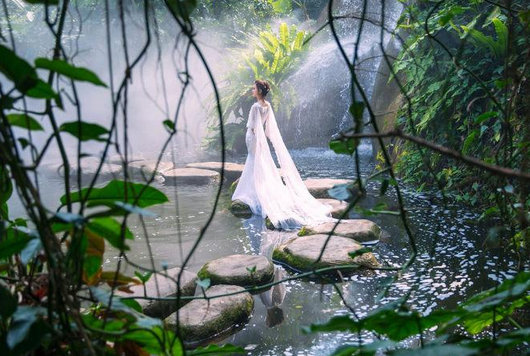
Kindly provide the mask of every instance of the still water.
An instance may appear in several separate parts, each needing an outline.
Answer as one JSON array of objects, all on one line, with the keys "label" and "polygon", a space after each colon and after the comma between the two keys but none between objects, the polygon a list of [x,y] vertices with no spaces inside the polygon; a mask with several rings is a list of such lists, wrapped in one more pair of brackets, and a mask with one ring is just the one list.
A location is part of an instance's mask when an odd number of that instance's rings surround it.
[{"label": "still water", "polygon": [[[390,289],[386,298],[381,301],[376,300],[383,283],[393,272],[360,272],[337,284],[347,302],[361,317],[383,302],[396,299],[410,292],[409,302],[412,307],[425,313],[442,308],[452,308],[469,295],[493,286],[495,282],[515,273],[516,266],[514,259],[483,247],[487,229],[477,222],[480,214],[462,205],[450,202],[445,206],[436,192],[418,193],[405,187],[404,194],[410,222],[418,247],[418,257],[407,273],[402,274]],[[285,290],[272,291],[267,295],[255,296],[255,308],[252,318],[243,329],[223,341],[245,347],[254,355],[330,355],[335,348],[346,343],[357,343],[357,335],[342,333],[302,334],[301,326],[324,322],[333,316],[347,314],[347,309],[332,285],[308,280],[297,280],[284,283]],[[201,229],[211,213],[217,186],[195,187],[187,186],[175,187],[156,182],[155,186],[166,193],[171,202],[151,209],[158,216],[145,218],[145,228],[138,219],[132,219],[130,226],[137,237],[130,244],[129,259],[143,266],[157,268],[179,266],[199,235]],[[260,233],[260,219],[247,220],[234,217],[228,210],[230,196],[225,190],[214,213],[214,217],[188,267],[191,271],[198,271],[206,261],[233,254],[254,253],[270,254],[272,246],[291,236],[275,232]],[[355,174],[353,160],[346,156],[338,156],[324,147],[290,151],[303,178],[353,178]],[[373,248],[382,263],[389,266],[398,266],[408,259],[411,249],[399,217],[387,215],[367,217],[381,226],[383,233],[381,241]],[[368,208],[382,201],[386,203],[389,210],[396,210],[395,196],[389,191],[385,197],[379,197],[379,182],[370,182],[368,186],[369,196],[361,205]],[[44,202],[54,207],[61,194],[62,180],[49,178],[42,182]],[[361,171],[365,178],[374,172],[370,145],[361,145]],[[110,269],[116,266],[117,258],[109,251],[106,256],[105,267]],[[16,203],[12,208],[12,217],[21,212]],[[271,308],[271,293],[276,295],[275,304],[282,303]],[[285,276],[292,273],[277,266]],[[126,272],[132,273],[134,268],[125,265]],[[243,162],[245,157],[234,157],[235,161]]]}]

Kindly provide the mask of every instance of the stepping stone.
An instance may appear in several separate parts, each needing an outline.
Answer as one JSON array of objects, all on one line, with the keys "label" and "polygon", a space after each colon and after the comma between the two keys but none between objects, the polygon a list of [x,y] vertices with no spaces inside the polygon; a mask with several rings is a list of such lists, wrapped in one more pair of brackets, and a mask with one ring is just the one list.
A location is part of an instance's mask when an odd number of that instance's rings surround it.
[{"label": "stepping stone", "polygon": [[[220,258],[206,263],[197,274],[200,279],[209,278],[212,285],[224,284],[228,285],[249,286],[255,286],[265,284],[273,280],[274,272],[274,266],[272,262],[264,256],[256,255],[246,255],[241,254],[237,255],[232,255]],[[248,270],[255,267],[255,271],[252,272]]]},{"label": "stepping stone", "polygon": [[219,181],[220,176],[218,172],[203,169],[191,168],[174,168],[163,172],[162,175],[164,177],[166,184],[179,184],[202,185],[206,185],[214,183]]},{"label": "stepping stone", "polygon": [[343,212],[347,210],[348,205],[346,202],[337,200],[335,199],[316,199],[323,204],[330,205],[332,206],[331,214],[333,218],[338,218],[341,216]]},{"label": "stepping stone", "polygon": [[[253,298],[250,293],[244,292],[244,288],[238,286],[228,285],[217,285],[209,288],[206,292],[206,296],[212,296],[237,292],[242,292],[238,294],[211,299],[210,300],[198,299],[192,301],[179,310],[179,330],[184,340],[188,345],[202,343],[207,340],[213,338],[222,334],[225,335],[237,328],[238,324],[245,323],[249,318],[253,310],[254,304]],[[176,330],[176,312],[164,320],[167,327]]]},{"label": "stepping stone", "polygon": [[175,168],[173,162],[159,162],[158,167],[157,166],[157,160],[140,160],[142,161],[137,161],[129,163],[128,167],[132,172],[136,171],[141,174],[142,172],[146,175],[152,175],[156,168],[156,173],[161,174],[171,169]]},{"label": "stepping stone", "polygon": [[252,214],[252,212],[249,206],[243,202],[239,200],[235,200],[230,203],[229,211],[233,212],[231,213],[237,217],[244,218],[249,218]]},{"label": "stepping stone", "polygon": [[[145,293],[143,285],[136,285],[130,288],[133,292],[132,294],[123,292],[116,292],[121,297],[177,297],[177,285],[171,278],[177,280],[179,274],[181,270],[180,268],[167,269],[167,276],[157,274],[153,274],[149,280],[145,283]],[[144,299],[135,299],[142,307],[144,314],[153,317],[163,319],[169,316],[177,310],[177,306],[175,301],[150,300]],[[196,274],[185,270],[182,275],[181,282],[181,296],[193,296],[196,288]],[[180,306],[185,305],[188,301],[180,301]]]},{"label": "stepping stone", "polygon": [[332,188],[336,185],[343,184],[347,184],[352,182],[351,180],[339,179],[334,179],[325,178],[321,179],[309,179],[303,180],[309,192],[316,198],[331,198],[329,195],[328,190]]},{"label": "stepping stone", "polygon": [[[121,166],[123,162],[122,159],[124,159],[124,156],[120,156],[119,154],[113,154],[115,155],[107,156],[107,157],[106,161],[110,163],[119,165]],[[129,164],[140,161],[145,161],[145,159],[142,154],[137,155],[133,155],[129,154],[128,157]]]},{"label": "stepping stone", "polygon": [[[225,177],[227,181],[232,182],[239,178],[243,172],[244,164],[238,164],[229,162],[225,162],[225,166],[224,169],[225,173]],[[205,169],[215,171],[220,173],[222,166],[221,162],[203,162],[199,163],[191,163],[185,166],[188,168],[192,168]]]},{"label": "stepping stone", "polygon": [[[328,236],[326,235],[311,235],[292,239],[276,248],[273,253],[273,259],[285,264],[293,269],[300,271],[309,271],[313,269],[313,264],[317,259],[321,251]],[[376,267],[380,266],[374,255],[370,251],[353,259],[347,254],[361,249],[362,245],[348,238],[337,236],[332,236],[321,259],[316,265],[317,268],[331,267],[341,265],[358,265],[368,267]],[[352,273],[352,270],[347,270],[342,273]]]},{"label": "stepping stone", "polygon": [[[81,159],[82,177],[92,177],[96,174],[100,161],[97,157],[90,157]],[[122,171],[122,167],[119,165],[108,163],[104,163],[99,173],[100,177],[108,179],[119,175]],[[62,163],[58,164],[53,164],[44,166],[40,173],[44,173],[44,175],[57,175],[64,176],[64,168]],[[70,177],[76,177],[78,172],[77,165],[77,160],[70,160]]]},{"label": "stepping stone", "polygon": [[[363,219],[349,219],[341,221],[333,233],[334,235],[349,238],[359,242],[372,242],[380,239],[381,230],[380,230],[379,226],[371,221]],[[300,236],[315,235],[320,234],[329,235],[335,225],[335,222],[329,222],[311,226],[304,226],[300,231],[298,235]]]}]

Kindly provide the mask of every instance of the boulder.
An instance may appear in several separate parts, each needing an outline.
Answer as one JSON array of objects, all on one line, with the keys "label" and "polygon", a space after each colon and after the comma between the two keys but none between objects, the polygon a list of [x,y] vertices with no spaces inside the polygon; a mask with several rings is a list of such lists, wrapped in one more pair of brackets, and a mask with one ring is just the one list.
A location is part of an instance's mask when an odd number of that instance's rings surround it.
[{"label": "boulder", "polygon": [[197,274],[200,279],[209,278],[212,285],[225,284],[225,285],[254,286],[265,284],[271,281],[274,275],[274,266],[272,262],[264,256],[256,255],[246,255],[240,254],[238,255],[232,255],[220,258],[206,263]]},{"label": "boulder", "polygon": [[[166,271],[168,276],[153,274],[149,280],[145,283],[145,294],[143,285],[136,285],[130,288],[134,292],[132,293],[116,292],[121,297],[166,297],[177,297],[177,287],[175,282],[181,270],[180,268],[174,268]],[[146,299],[135,299],[142,307],[144,314],[157,318],[164,319],[177,310],[177,306],[175,301],[148,300]],[[196,288],[196,274],[185,270],[182,275],[181,282],[181,296],[193,296]],[[180,306],[185,305],[187,301],[181,301]]]},{"label": "boulder", "polygon": [[[380,230],[379,226],[371,221],[364,219],[348,219],[346,220],[341,220],[335,231],[334,229],[333,235],[340,236],[352,239],[358,242],[372,242],[380,239],[381,230]],[[315,235],[320,234],[329,235],[335,225],[335,222],[329,222],[311,226],[304,226],[300,231],[298,235],[300,236]]]},{"label": "boulder", "polygon": [[249,206],[243,202],[239,200],[236,200],[231,202],[229,210],[237,217],[244,218],[249,218],[252,214],[252,212]]},{"label": "boulder", "polygon": [[[206,296],[212,296],[238,292],[242,293],[207,300],[203,299],[195,299],[179,310],[179,329],[182,337],[187,344],[197,344],[216,337],[222,334],[227,334],[236,328],[238,324],[245,323],[249,318],[253,310],[254,304],[253,298],[250,293],[244,291],[242,287],[230,285],[217,285],[209,288],[206,292]],[[176,312],[164,320],[164,322],[168,328],[176,329]]]},{"label": "boulder", "polygon": [[348,205],[346,202],[337,200],[335,199],[316,199],[323,204],[330,205],[332,206],[331,215],[335,218],[339,218],[342,214],[347,209]]},{"label": "boulder", "polygon": [[323,178],[317,179],[309,179],[303,180],[309,192],[316,198],[326,198],[324,199],[330,198],[328,190],[332,188],[336,185],[343,184],[347,184],[352,182],[351,180]]},{"label": "boulder", "polygon": [[313,267],[320,268],[330,267],[342,265],[358,265],[368,267],[378,267],[379,263],[371,252],[367,252],[353,259],[347,254],[362,249],[362,245],[351,239],[339,236],[332,236],[320,261],[314,264],[318,257],[328,237],[327,235],[311,235],[292,239],[276,248],[273,253],[273,259],[277,261],[285,264],[293,269],[300,271],[311,271]]},{"label": "boulder", "polygon": [[165,180],[165,184],[178,184],[201,185],[205,185],[214,183],[219,181],[220,174],[214,171],[194,168],[175,168],[164,171],[162,174]]},{"label": "boulder", "polygon": [[[239,178],[243,172],[244,164],[238,164],[229,162],[225,162],[224,173],[225,171],[225,177],[227,181],[232,182]],[[215,171],[220,173],[222,166],[221,162],[203,162],[199,163],[191,163],[185,166],[188,168],[194,168],[210,170]]]}]

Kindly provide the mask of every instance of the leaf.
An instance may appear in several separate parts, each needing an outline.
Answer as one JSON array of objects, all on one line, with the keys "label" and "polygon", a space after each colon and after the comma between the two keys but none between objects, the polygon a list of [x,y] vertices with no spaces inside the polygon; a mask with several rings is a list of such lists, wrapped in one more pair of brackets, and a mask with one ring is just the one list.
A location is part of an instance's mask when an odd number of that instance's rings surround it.
[{"label": "leaf", "polygon": [[128,227],[122,227],[121,223],[114,219],[109,217],[93,218],[85,227],[85,232],[93,235],[98,236],[106,240],[114,247],[121,250],[129,250],[129,247],[125,243],[125,239],[133,240],[134,236]]},{"label": "leaf", "polygon": [[332,188],[328,190],[328,193],[331,198],[336,199],[342,201],[346,201],[351,199],[352,197],[352,191],[353,185],[350,183],[345,183],[347,184],[342,184],[336,185]]},{"label": "leaf", "polygon": [[372,252],[372,248],[368,247],[363,247],[353,252],[349,252],[348,255],[353,259],[355,259],[357,257],[367,253],[371,253]]},{"label": "leaf", "polygon": [[21,251],[21,263],[25,266],[40,252],[43,246],[42,245],[41,239],[37,237],[35,237],[27,243],[26,247]]},{"label": "leaf", "polygon": [[390,181],[388,181],[390,180],[385,178],[382,182],[380,189],[380,196],[384,196],[388,189]]},{"label": "leaf", "polygon": [[25,128],[29,130],[38,131],[43,131],[43,128],[37,120],[28,115],[24,114],[11,114],[6,116],[9,123],[13,126],[15,126]]},{"label": "leaf", "polygon": [[17,302],[16,298],[12,295],[7,287],[1,283],[0,284],[0,315],[5,322],[14,312],[17,308]]},{"label": "leaf", "polygon": [[140,208],[137,206],[122,202],[115,202],[115,205],[120,208],[129,212],[144,216],[151,217],[155,217],[158,216],[154,213],[148,210]]},{"label": "leaf", "polygon": [[167,119],[163,121],[163,123],[164,127],[169,131],[167,132],[174,133],[176,129],[174,122],[171,120]]},{"label": "leaf", "polygon": [[112,287],[115,286],[120,286],[132,284],[137,285],[141,284],[141,282],[133,277],[126,276],[122,274],[115,271],[107,271],[101,273],[101,279]]},{"label": "leaf", "polygon": [[134,273],[137,278],[144,284],[150,279],[153,274],[153,272],[146,272],[143,274],[139,272],[135,271]]},{"label": "leaf", "polygon": [[64,123],[60,126],[59,131],[66,132],[72,135],[82,141],[86,141],[93,140],[103,142],[107,139],[101,136],[106,135],[110,132],[107,129],[97,124],[90,123],[81,121],[82,122],[74,121]]},{"label": "leaf", "polygon": [[20,343],[25,340],[33,324],[37,321],[39,317],[46,315],[46,309],[41,307],[37,307],[25,306],[21,305],[17,307],[16,312],[12,316],[12,320],[7,336],[6,341],[9,348],[12,349],[16,347]]},{"label": "leaf", "polygon": [[108,87],[104,82],[103,83],[100,79],[96,74],[86,68],[78,67],[72,65],[63,60],[56,59],[52,60],[45,58],[37,58],[35,61],[35,65],[37,68],[46,69],[67,77],[77,81],[89,82],[98,86]]},{"label": "leaf", "polygon": [[[80,202],[86,199],[88,207],[101,206],[105,206],[114,207],[116,202],[120,202],[135,203],[136,206],[143,208],[153,205],[165,203],[168,199],[165,194],[157,189],[147,185],[138,183],[134,183],[117,180],[112,180],[107,185],[102,188],[93,188],[89,193],[87,188],[72,193],[71,198],[72,202]],[[60,200],[64,206],[66,203],[66,197],[62,196]]]},{"label": "leaf", "polygon": [[204,347],[199,347],[193,350],[187,351],[186,355],[193,356],[201,356],[205,355],[206,356],[226,355],[247,354],[247,352],[243,348],[229,344],[226,344],[221,346],[217,345],[211,345]]},{"label": "leaf", "polygon": [[[22,251],[33,237],[26,234],[16,234],[16,233],[3,239],[0,243],[0,260],[8,258]],[[7,230],[13,230],[12,228]]]},{"label": "leaf", "polygon": [[211,282],[209,278],[204,278],[206,279],[197,279],[196,284],[201,287],[201,288],[206,289],[211,285]]},{"label": "leaf", "polygon": [[86,275],[87,280],[91,280],[98,272],[102,267],[102,259],[100,256],[94,255],[89,255],[84,258],[83,268]]},{"label": "leaf", "polygon": [[362,122],[363,114],[365,107],[366,106],[364,102],[360,101],[361,102],[355,102],[350,106],[349,111],[357,123]]},{"label": "leaf", "polygon": [[359,144],[360,143],[358,139],[348,138],[347,139],[343,139],[335,140],[330,141],[329,146],[334,152],[338,154],[342,154],[353,155],[355,152]]},{"label": "leaf", "polygon": [[[0,165],[0,220],[9,220],[8,208],[7,203],[12,195],[13,189],[13,185],[7,167],[8,166]],[[0,244],[1,242],[1,238],[2,234],[0,234]]]},{"label": "leaf", "polygon": [[497,116],[498,114],[498,112],[493,111],[491,112],[487,112],[482,114],[475,118],[475,120],[474,120],[476,124],[480,124],[488,120],[493,117]]},{"label": "leaf", "polygon": [[197,0],[168,0],[166,3],[169,8],[175,16],[180,18],[189,24],[191,21],[190,16],[197,6]]},{"label": "leaf", "polygon": [[0,44],[0,72],[4,74],[7,78],[13,82],[17,90],[25,94],[30,89],[36,86],[39,79],[35,69],[27,62],[18,56],[10,49]]},{"label": "leaf", "polygon": [[476,138],[478,137],[479,133],[479,131],[477,130],[473,130],[466,138],[464,141],[462,148],[462,153],[464,154],[468,154],[469,152],[470,147],[474,146]]},{"label": "leaf", "polygon": [[59,107],[62,108],[62,104],[59,96],[52,88],[49,84],[45,82],[40,79],[38,79],[33,87],[27,90],[25,94],[31,97],[41,99],[54,99]]},{"label": "leaf", "polygon": [[396,350],[389,352],[389,355],[396,356],[456,356],[454,355],[462,356],[479,355],[483,354],[478,350],[458,345],[448,344],[437,344],[435,345],[427,345],[422,348],[412,349]]}]

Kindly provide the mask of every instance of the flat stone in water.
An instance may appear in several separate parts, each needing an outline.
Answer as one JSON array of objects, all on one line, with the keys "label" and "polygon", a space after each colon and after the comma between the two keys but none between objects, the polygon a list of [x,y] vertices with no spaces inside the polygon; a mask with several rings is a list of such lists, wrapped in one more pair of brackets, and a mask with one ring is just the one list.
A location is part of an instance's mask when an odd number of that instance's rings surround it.
[{"label": "flat stone in water", "polygon": [[220,176],[218,172],[203,169],[191,168],[175,168],[163,172],[162,175],[164,178],[166,184],[180,184],[201,185],[205,185],[217,182]]},{"label": "flat stone in water", "polygon": [[[145,283],[145,295],[143,285],[136,285],[130,288],[133,292],[133,294],[121,292],[116,293],[121,297],[162,297],[164,298],[177,296],[177,286],[175,282],[181,270],[180,268],[174,268],[162,273],[168,275],[153,274],[149,280]],[[144,299],[135,299],[142,307],[144,314],[153,317],[163,319],[169,316],[177,310],[177,306],[175,301],[148,300]],[[182,275],[181,282],[181,296],[193,296],[196,288],[196,281],[197,277],[195,273],[185,270]],[[186,304],[187,301],[181,301],[181,306]]]},{"label": "flat stone in water", "polygon": [[[375,241],[380,239],[381,231],[378,225],[371,221],[364,219],[346,219],[341,221],[333,233],[335,235],[353,239],[358,242],[368,242]],[[315,235],[320,234],[329,235],[335,225],[335,222],[328,222],[313,226],[306,226],[301,229],[298,236]]]},{"label": "flat stone in water", "polygon": [[323,179],[308,179],[304,180],[305,185],[311,194],[316,198],[330,198],[328,190],[332,188],[336,185],[343,184],[347,184],[352,182],[351,180],[339,179],[321,178]]},{"label": "flat stone in water", "polygon": [[335,218],[339,218],[346,209],[347,209],[348,205],[346,202],[337,200],[335,199],[316,199],[323,204],[330,205],[332,206],[331,215]]},{"label": "flat stone in water", "polygon": [[[212,296],[238,292],[242,292],[238,294],[211,299],[210,300],[198,299],[192,301],[179,310],[179,325],[181,334],[185,342],[189,344],[197,344],[216,337],[221,334],[227,334],[239,324],[246,322],[252,313],[254,305],[253,298],[250,293],[244,292],[244,288],[232,285],[217,285],[209,288],[206,292],[206,296]],[[176,312],[164,320],[164,322],[168,328],[176,329]]]},{"label": "flat stone in water", "polygon": [[274,275],[274,266],[272,262],[264,256],[254,255],[247,255],[239,254],[223,257],[206,263],[197,274],[200,279],[209,278],[212,285],[224,284],[228,285],[251,286],[266,284],[272,280]]},{"label": "flat stone in water", "polygon": [[129,169],[133,171],[137,171],[140,173],[149,174],[153,174],[156,167],[156,173],[161,174],[165,172],[174,168],[173,162],[159,162],[157,167],[157,160],[143,160],[141,161],[136,161],[128,164]]},{"label": "flat stone in water", "polygon": [[[298,271],[308,271],[312,269],[314,263],[317,259],[328,237],[327,235],[311,235],[292,239],[276,248],[273,253],[273,259],[283,263]],[[332,236],[327,246],[321,259],[316,265],[317,268],[322,268],[343,265],[358,265],[368,267],[378,267],[379,263],[373,254],[369,252],[352,259],[347,253],[358,251],[363,246],[351,239],[339,236]],[[347,270],[342,273],[350,273],[354,270]]]},{"label": "flat stone in water", "polygon": [[[239,178],[243,171],[244,165],[230,162],[225,162],[224,170],[225,172],[225,177],[227,181],[232,182]],[[220,173],[222,168],[221,162],[202,162],[198,163],[191,163],[186,166],[188,168],[192,168],[205,169],[215,171]]]},{"label": "flat stone in water", "polygon": [[243,202],[239,200],[236,200],[231,202],[229,210],[237,217],[244,218],[249,218],[252,214],[252,212],[249,206]]}]

